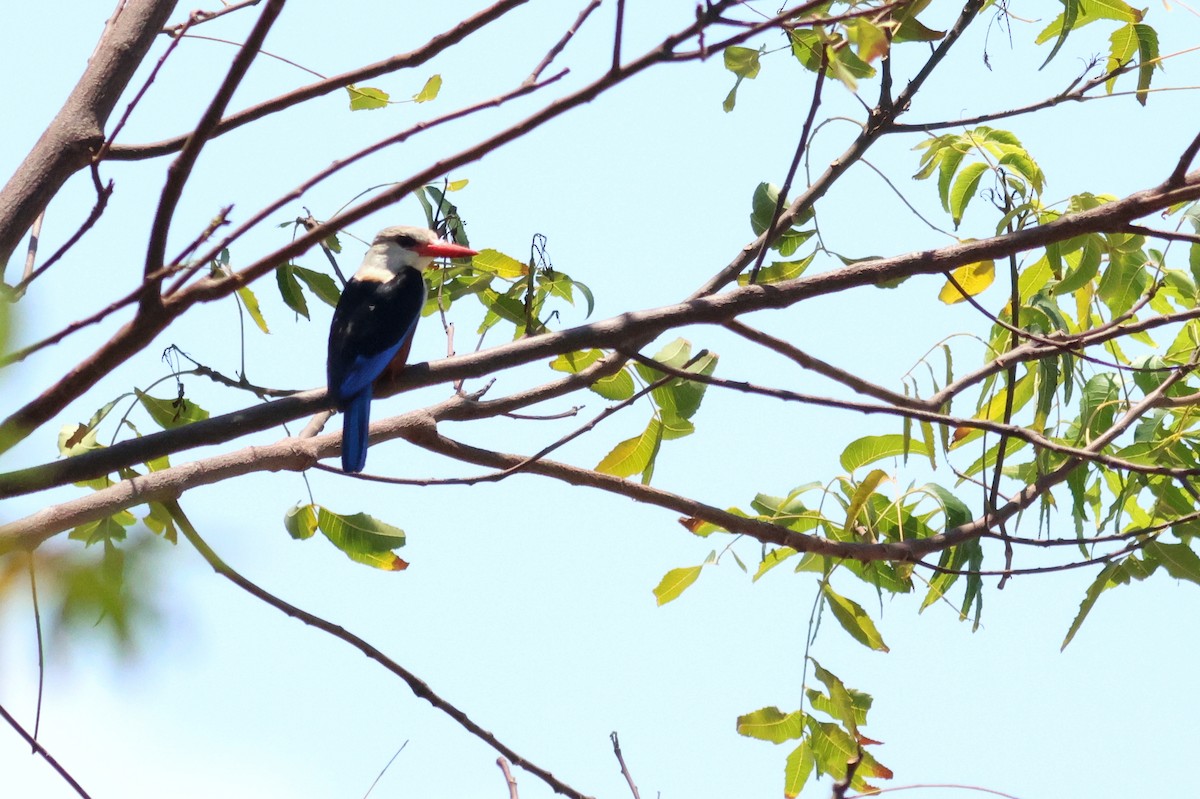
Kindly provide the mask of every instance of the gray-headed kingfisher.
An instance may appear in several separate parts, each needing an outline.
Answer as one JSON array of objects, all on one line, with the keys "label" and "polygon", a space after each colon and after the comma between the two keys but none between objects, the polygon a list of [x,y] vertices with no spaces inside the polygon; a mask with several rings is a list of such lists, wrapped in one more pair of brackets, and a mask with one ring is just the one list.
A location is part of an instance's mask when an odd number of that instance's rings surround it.
[{"label": "gray-headed kingfisher", "polygon": [[462,258],[478,254],[473,249],[441,240],[434,231],[419,227],[393,226],[381,230],[375,237],[359,269],[345,286],[333,315],[328,345],[327,376],[330,395],[343,415],[342,469],[350,474],[362,471],[366,460],[371,403],[374,383],[386,370],[392,377],[402,369],[407,359],[414,331],[426,298],[426,288],[422,273],[438,257]]}]

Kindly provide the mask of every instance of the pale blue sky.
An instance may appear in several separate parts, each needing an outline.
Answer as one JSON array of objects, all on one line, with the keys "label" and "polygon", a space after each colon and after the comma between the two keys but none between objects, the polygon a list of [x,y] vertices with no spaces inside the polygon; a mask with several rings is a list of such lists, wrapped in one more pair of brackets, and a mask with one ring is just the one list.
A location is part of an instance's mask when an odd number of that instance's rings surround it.
[{"label": "pale blue sky", "polygon": [[[779,797],[786,748],[737,736],[735,717],[765,705],[799,707],[805,634],[816,581],[781,569],[754,585],[727,559],[674,604],[657,609],[650,591],[667,569],[700,563],[715,544],[688,536],[671,514],[606,495],[525,477],[468,488],[386,488],[313,473],[315,500],[343,512],[365,511],[408,531],[408,572],[387,575],[350,562],[322,540],[292,542],[281,525],[284,512],[307,495],[299,475],[261,475],[188,493],[182,502],[204,536],[232,565],[270,591],[365,637],[528,758],[596,797],[628,796],[606,736],[615,729],[644,798]],[[440,798],[506,796],[494,753],[361,654],[262,605],[210,572],[188,545],[161,546],[151,568],[161,623],[147,629],[138,658],[116,658],[100,638],[50,642],[41,740],[95,797],[360,797],[398,747],[409,742],[371,796]],[[1103,799],[1177,792],[1182,770],[1173,758],[1200,729],[1200,702],[1184,675],[1197,656],[1196,588],[1161,576],[1104,596],[1072,646],[1058,651],[1093,569],[989,585],[978,634],[941,604],[917,616],[914,596],[884,602],[850,581],[838,585],[874,614],[892,653],[870,653],[828,623],[811,654],[848,684],[876,697],[865,734],[885,742],[874,754],[897,773],[896,783],[970,783],[1019,796]],[[474,244],[524,258],[532,233],[547,234],[555,266],[593,287],[597,318],[681,299],[748,242],[750,196],[759,180],[782,182],[812,83],[781,53],[743,86],[733,115],[720,108],[732,80],[719,60],[660,68],[450,177],[472,181],[458,198]],[[177,215],[172,250],[230,201],[240,219],[339,156],[429,115],[503,91],[520,82],[579,10],[542,0],[424,68],[371,81],[398,97],[412,94],[436,71],[445,81],[436,105],[350,114],[338,93],[216,140],[207,147]],[[897,423],[711,392],[696,419],[698,435],[666,445],[654,481],[724,507],[837,474],[840,449],[858,435],[898,431]],[[1161,181],[1195,131],[1194,92],[1157,93],[1145,110],[1125,96],[1006,122],[1041,161],[1052,200],[1085,190],[1123,194]],[[944,335],[985,328],[969,308],[935,302],[940,280],[923,277],[892,291],[865,290],[755,317],[754,322],[825,358],[892,385]],[[166,161],[104,167],[118,185],[112,208],[68,260],[39,280],[22,303],[19,336],[30,341],[133,285]],[[0,169],[6,179],[75,82],[110,7],[67,12],[53,4],[20,3],[0,13],[10,78],[0,84],[6,115]],[[912,110],[912,122],[1030,102],[1061,88],[1108,44],[1103,23],[1078,31],[1046,71],[1022,67],[1038,24],[989,32],[990,73],[979,58],[987,24],[980,22]],[[474,4],[318,3],[290,2],[266,48],[328,75],[410,48],[477,8]],[[237,312],[226,302],[199,309],[4,459],[3,469],[53,458],[58,424],[83,420],[111,397],[166,374],[157,353],[171,343],[229,374],[237,368]],[[849,255],[896,254],[949,241],[914,219],[871,171],[859,168],[832,192],[820,222],[827,243]],[[342,174],[276,217],[330,214],[364,188],[395,179],[535,109],[538,96],[413,141]],[[268,279],[255,286],[274,335],[248,335],[249,378],[264,384],[301,388],[322,384],[328,309],[314,302],[314,322],[294,321]],[[223,44],[185,41],[126,130],[125,143],[158,139],[190,128],[233,50]],[[31,724],[37,675],[30,608],[18,600],[0,609],[0,703]],[[839,390],[706,327],[685,334],[722,354],[720,373],[817,393]],[[0,729],[0,796],[57,799],[75,794],[6,727]],[[1,375],[10,410],[26,385],[43,387],[115,329],[115,319]],[[930,184],[912,184],[918,136],[883,142],[868,155],[927,215],[949,228]],[[578,425],[503,421],[445,431],[500,450],[532,452]],[[612,10],[603,7],[560,59],[573,73],[551,92],[577,88],[609,60]],[[628,56],[691,19],[694,3],[629,1]],[[409,477],[471,473],[399,441],[371,449],[370,469]],[[647,410],[631,408],[558,455],[586,467],[645,424]],[[90,181],[80,175],[49,209],[42,252],[51,252],[91,207]],[[237,109],[310,80],[294,67],[261,58],[232,104]],[[1182,6],[1150,8],[1165,53],[1200,44],[1200,20]],[[233,249],[235,267],[279,246],[286,234],[266,224]],[[1164,87],[1200,84],[1200,56],[1175,58],[1155,80]],[[847,122],[820,130],[811,156],[818,169],[854,135]],[[423,218],[413,200],[354,226],[357,235]],[[189,394],[216,414],[246,402],[189,379]],[[394,414],[445,395],[439,386],[378,403],[374,415]],[[435,320],[419,329],[413,360],[438,358],[446,344]],[[76,488],[6,502],[2,517],[15,519]],[[501,376],[497,392],[548,379],[550,371],[539,366]],[[827,113],[857,115],[858,101],[833,84],[826,89]],[[203,34],[239,38],[255,11],[203,27]],[[978,201],[958,234],[985,236],[995,222]],[[1012,2],[1017,17],[1049,19],[1057,3]],[[888,465],[902,487],[931,478],[921,465]],[[536,778],[517,770],[522,799],[551,795]],[[458,349],[473,347],[473,319],[464,305]],[[363,249],[347,237],[342,270],[353,270]],[[979,357],[978,347],[962,343],[959,369]],[[904,76],[921,55],[911,47],[896,68]],[[978,796],[958,791],[923,790],[906,796]],[[932,7],[931,21],[947,20],[954,2]],[[745,541],[737,551],[752,562],[759,548]],[[563,324],[583,322],[579,309],[564,311]],[[589,395],[585,419],[605,405]],[[1003,287],[982,298],[998,307]]]}]

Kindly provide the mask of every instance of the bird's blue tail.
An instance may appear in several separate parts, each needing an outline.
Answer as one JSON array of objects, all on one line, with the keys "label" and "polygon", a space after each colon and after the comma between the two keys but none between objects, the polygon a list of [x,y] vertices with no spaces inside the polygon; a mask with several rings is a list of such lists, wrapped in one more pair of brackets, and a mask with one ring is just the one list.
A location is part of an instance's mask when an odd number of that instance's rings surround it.
[{"label": "bird's blue tail", "polygon": [[357,473],[362,471],[366,462],[368,443],[368,433],[372,395],[371,387],[369,386],[349,400],[344,411],[342,453],[342,469],[348,473]]}]

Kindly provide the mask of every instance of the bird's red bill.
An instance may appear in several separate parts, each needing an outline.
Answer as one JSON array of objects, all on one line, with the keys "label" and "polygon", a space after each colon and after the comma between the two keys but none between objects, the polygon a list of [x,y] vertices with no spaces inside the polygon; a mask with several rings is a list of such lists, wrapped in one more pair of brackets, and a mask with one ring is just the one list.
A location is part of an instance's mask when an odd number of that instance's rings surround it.
[{"label": "bird's red bill", "polygon": [[416,252],[421,255],[426,256],[458,258],[474,256],[479,252],[467,247],[439,240],[422,244],[415,248]]}]

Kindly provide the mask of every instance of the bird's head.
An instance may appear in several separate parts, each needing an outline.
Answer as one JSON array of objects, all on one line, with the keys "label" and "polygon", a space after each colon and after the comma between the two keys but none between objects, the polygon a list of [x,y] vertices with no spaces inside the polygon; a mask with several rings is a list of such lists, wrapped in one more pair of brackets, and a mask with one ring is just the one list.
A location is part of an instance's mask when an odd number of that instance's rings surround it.
[{"label": "bird's head", "polygon": [[371,245],[371,254],[382,260],[384,268],[394,274],[404,267],[408,267],[423,271],[438,257],[462,258],[475,255],[478,251],[445,241],[432,230],[425,228],[405,226],[392,226],[378,232]]}]

